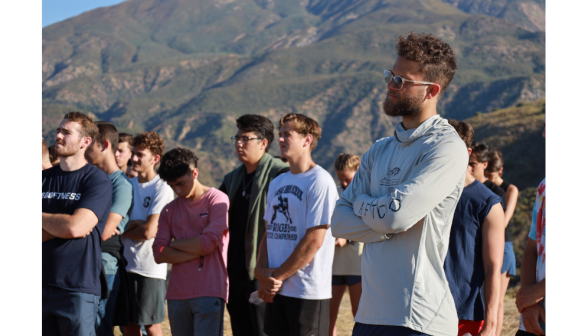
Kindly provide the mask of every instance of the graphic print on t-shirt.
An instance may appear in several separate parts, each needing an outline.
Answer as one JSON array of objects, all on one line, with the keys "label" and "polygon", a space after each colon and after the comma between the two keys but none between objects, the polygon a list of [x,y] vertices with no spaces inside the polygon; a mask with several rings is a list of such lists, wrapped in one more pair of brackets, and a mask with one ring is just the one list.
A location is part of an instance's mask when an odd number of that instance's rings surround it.
[{"label": "graphic print on t-shirt", "polygon": [[149,197],[145,197],[143,202],[143,206],[146,208],[148,208],[151,202],[151,198]]},{"label": "graphic print on t-shirt", "polygon": [[290,203],[287,194],[292,195],[300,201],[302,200],[303,191],[298,187],[294,185],[287,185],[280,188],[275,192],[274,197],[277,197],[278,202],[272,206],[273,214],[267,230],[267,237],[271,239],[293,240],[297,240],[298,237],[297,232],[297,226],[293,225],[292,217],[290,213],[289,206]]}]

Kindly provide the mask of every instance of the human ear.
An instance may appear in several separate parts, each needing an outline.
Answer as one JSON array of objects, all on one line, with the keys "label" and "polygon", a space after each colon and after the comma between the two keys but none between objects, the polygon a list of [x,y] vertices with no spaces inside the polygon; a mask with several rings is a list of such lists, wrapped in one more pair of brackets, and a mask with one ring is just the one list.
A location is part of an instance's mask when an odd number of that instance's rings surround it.
[{"label": "human ear", "polygon": [[483,165],[484,171],[488,166],[488,162],[484,162]]},{"label": "human ear", "polygon": [[307,134],[305,138],[306,138],[305,141],[304,146],[310,146],[312,144],[313,140],[313,135],[311,134]]},{"label": "human ear", "polygon": [[261,149],[265,151],[265,149],[266,149],[268,145],[268,141],[267,139],[263,139],[261,142]]},{"label": "human ear", "polygon": [[153,158],[153,163],[156,164],[160,161],[161,157],[160,155],[154,155]]},{"label": "human ear", "polygon": [[199,174],[199,170],[197,168],[193,168],[192,171],[192,178],[194,179],[198,179]]},{"label": "human ear", "polygon": [[440,85],[435,83],[435,84],[429,86],[428,92],[426,96],[427,99],[432,99],[436,97],[439,94],[440,90]]}]

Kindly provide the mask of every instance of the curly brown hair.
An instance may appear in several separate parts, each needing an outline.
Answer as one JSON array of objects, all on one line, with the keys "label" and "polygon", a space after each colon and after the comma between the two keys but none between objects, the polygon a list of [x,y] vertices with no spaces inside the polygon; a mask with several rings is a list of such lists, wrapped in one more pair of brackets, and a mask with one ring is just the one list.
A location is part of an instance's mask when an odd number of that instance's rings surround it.
[{"label": "curly brown hair", "polygon": [[447,119],[449,124],[454,127],[456,131],[460,137],[465,143],[467,148],[471,148],[474,140],[474,135],[475,133],[473,127],[469,123],[461,121],[454,119]]},{"label": "curly brown hair", "polygon": [[457,63],[455,54],[450,46],[437,37],[431,34],[422,33],[418,34],[412,32],[405,38],[401,35],[396,42],[396,47],[398,56],[420,63],[420,69],[424,76],[424,80],[437,83],[441,86],[439,96],[443,94],[451,81],[457,69]]},{"label": "curly brown hair", "polygon": [[162,138],[155,132],[148,131],[146,132],[142,132],[135,136],[133,140],[133,145],[142,147],[144,149],[149,149],[153,155],[158,155],[162,156],[164,152],[164,143]]}]

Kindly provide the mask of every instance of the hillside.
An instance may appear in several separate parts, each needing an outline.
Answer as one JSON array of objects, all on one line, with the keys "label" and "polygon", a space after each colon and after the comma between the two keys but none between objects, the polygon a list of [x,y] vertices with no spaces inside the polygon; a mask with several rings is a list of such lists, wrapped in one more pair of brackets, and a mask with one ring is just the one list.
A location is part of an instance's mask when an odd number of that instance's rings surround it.
[{"label": "hillside", "polygon": [[[343,151],[361,154],[378,138],[391,134],[394,124],[380,112],[385,88],[381,73],[392,66],[395,55],[394,40],[412,30],[437,34],[451,44],[458,56],[459,70],[441,102],[440,111],[443,115],[460,119],[544,97],[545,32],[527,29],[487,12],[468,12],[468,8],[435,0],[402,1],[398,0],[307,0],[299,2],[284,0],[127,0],[119,5],[93,10],[43,29],[43,136],[52,144],[56,122],[56,112],[73,109],[91,112],[100,119],[113,122],[120,130],[135,133],[145,130],[155,130],[163,135],[169,147],[181,145],[196,149],[204,169],[211,172],[209,183],[216,185],[225,173],[237,164],[229,137],[235,132],[234,119],[245,113],[263,114],[275,122],[286,112],[304,113],[318,120],[325,129],[315,155],[323,166],[330,167],[336,155]],[[489,1],[500,5],[506,0]]]}]

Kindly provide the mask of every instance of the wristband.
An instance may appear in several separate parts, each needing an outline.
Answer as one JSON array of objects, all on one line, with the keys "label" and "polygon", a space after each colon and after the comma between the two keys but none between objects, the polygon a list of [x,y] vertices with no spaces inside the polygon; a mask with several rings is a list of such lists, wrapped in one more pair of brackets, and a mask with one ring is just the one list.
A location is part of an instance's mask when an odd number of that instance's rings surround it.
[{"label": "wristband", "polygon": [[165,246],[161,246],[159,249],[160,254],[163,250],[165,248],[163,247]]}]

